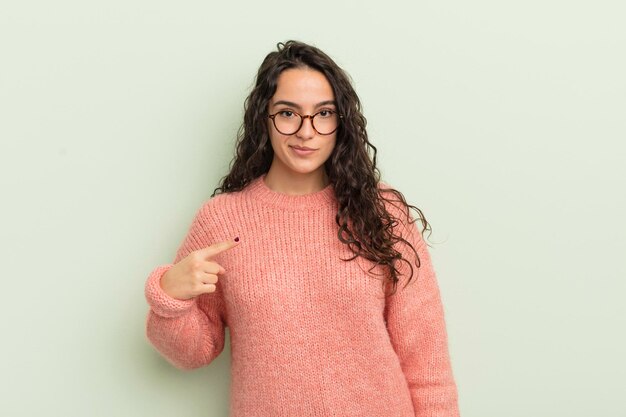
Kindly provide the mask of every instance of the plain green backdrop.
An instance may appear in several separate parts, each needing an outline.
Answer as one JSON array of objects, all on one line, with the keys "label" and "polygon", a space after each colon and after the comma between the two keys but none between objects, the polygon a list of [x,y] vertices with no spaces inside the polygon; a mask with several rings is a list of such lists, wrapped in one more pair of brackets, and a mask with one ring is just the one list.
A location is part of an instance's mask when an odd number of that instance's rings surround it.
[{"label": "plain green backdrop", "polygon": [[322,48],[350,74],[361,99],[383,177],[423,211],[433,227],[431,251],[446,311],[451,353],[463,417],[593,417],[626,415],[623,397],[626,377],[625,237],[626,39],[623,1],[388,1],[243,2],[114,0],[94,2],[60,0],[8,2],[0,7],[0,156],[2,273],[1,416],[129,416],[227,417],[230,347],[208,367],[190,372],[176,370],[157,354],[144,337],[147,307],[142,288],[151,268],[171,261],[198,207],[208,198],[228,168],[246,97],[262,59],[278,42],[296,38]]}]

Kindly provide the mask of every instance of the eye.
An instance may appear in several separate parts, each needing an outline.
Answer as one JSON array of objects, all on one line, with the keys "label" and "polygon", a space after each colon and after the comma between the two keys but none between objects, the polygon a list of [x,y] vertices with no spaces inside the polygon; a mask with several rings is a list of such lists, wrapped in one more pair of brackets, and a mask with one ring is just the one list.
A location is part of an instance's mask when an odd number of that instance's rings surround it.
[{"label": "eye", "polygon": [[325,109],[318,112],[318,113],[321,118],[327,118],[332,117],[335,112],[333,110]]},{"label": "eye", "polygon": [[292,111],[286,110],[282,110],[284,111],[280,111],[279,114],[282,118],[290,118],[294,117],[294,113]]}]

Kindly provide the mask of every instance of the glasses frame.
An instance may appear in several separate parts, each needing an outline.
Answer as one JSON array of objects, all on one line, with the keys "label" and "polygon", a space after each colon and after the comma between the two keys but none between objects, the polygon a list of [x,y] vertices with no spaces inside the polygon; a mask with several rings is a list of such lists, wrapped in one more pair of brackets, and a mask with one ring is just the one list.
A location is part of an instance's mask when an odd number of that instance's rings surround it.
[{"label": "glasses frame", "polygon": [[[292,135],[297,133],[302,127],[305,119],[308,118],[311,120],[311,125],[317,134],[325,136],[330,135],[337,131],[339,127],[339,122],[343,119],[343,115],[334,110],[327,109],[323,109],[311,115],[302,115],[295,111],[291,110],[280,110],[275,113],[268,116],[272,121],[275,128],[278,132],[284,135]],[[321,133],[315,128],[314,123],[314,118],[320,113],[325,111],[335,113],[339,118],[336,128],[332,131],[328,133]],[[298,127],[294,132],[290,133],[285,133],[279,130],[276,124],[275,118],[279,113],[288,111],[297,115],[300,117],[300,123]]]}]

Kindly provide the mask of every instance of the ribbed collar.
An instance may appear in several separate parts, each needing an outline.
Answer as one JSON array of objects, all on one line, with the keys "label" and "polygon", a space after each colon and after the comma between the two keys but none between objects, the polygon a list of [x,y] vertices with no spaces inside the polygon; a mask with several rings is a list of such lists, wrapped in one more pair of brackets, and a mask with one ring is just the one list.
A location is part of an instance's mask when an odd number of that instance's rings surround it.
[{"label": "ribbed collar", "polygon": [[266,174],[263,174],[250,182],[246,188],[248,194],[252,199],[277,208],[289,211],[302,210],[316,210],[336,203],[333,185],[329,183],[325,188],[317,192],[301,195],[295,195],[278,192],[270,189],[264,181]]}]

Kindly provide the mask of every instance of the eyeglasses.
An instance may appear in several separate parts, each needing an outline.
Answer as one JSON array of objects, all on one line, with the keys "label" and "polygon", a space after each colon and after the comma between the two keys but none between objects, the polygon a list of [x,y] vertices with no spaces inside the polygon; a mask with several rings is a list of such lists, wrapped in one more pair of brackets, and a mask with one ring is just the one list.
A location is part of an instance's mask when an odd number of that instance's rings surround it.
[{"label": "eyeglasses", "polygon": [[299,113],[289,110],[281,110],[274,114],[268,116],[272,121],[277,131],[284,135],[292,135],[299,131],[302,126],[304,119],[309,118],[313,128],[319,135],[329,135],[336,131],[343,116],[332,110],[324,109],[312,115],[300,115]]}]

